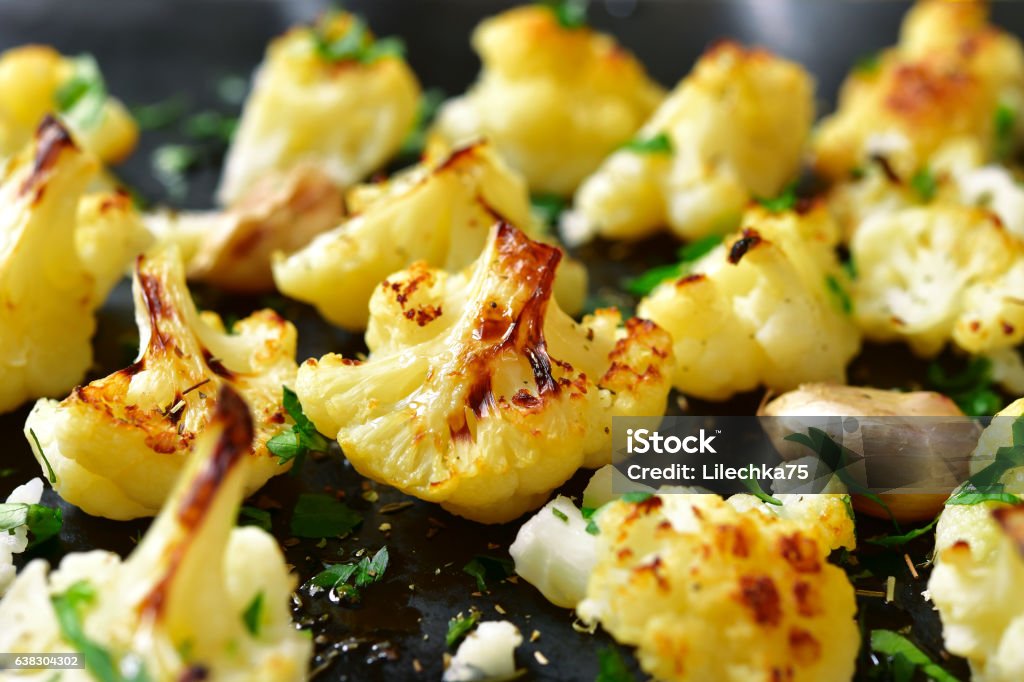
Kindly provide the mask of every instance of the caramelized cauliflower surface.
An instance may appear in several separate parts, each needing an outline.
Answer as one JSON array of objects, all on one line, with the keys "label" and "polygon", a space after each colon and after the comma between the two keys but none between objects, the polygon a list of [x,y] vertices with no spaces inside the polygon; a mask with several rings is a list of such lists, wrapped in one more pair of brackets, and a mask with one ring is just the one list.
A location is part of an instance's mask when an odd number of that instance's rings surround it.
[{"label": "caramelized cauliflower surface", "polygon": [[[584,620],[600,623],[617,641],[636,647],[641,667],[656,679],[668,681],[713,680],[744,682],[851,680],[860,641],[853,588],[843,571],[826,560],[830,550],[841,537],[818,529],[818,512],[810,511],[805,517],[790,519],[751,508],[764,504],[740,500],[734,505],[715,495],[662,494],[638,502],[614,501],[595,515],[600,529],[597,563],[587,586],[587,597],[576,610]],[[844,516],[852,543],[852,524],[837,496],[826,498]]]},{"label": "caramelized cauliflower surface", "polygon": [[[947,505],[940,517],[935,536],[935,566],[928,584],[928,595],[938,610],[942,621],[945,647],[951,652],[968,659],[974,682],[1010,682],[1024,677],[1024,654],[1020,646],[1024,632],[1024,607],[1019,598],[1019,587],[1024,579],[1024,504],[1012,505],[996,501],[984,501],[976,504]],[[1018,400],[1000,412],[983,434],[972,457],[972,475],[989,465],[999,448],[1013,444],[1012,423],[1024,413],[1024,400]],[[1000,478],[1006,492],[1019,496],[1024,494],[1024,467],[1013,467]]]},{"label": "caramelized cauliflower surface", "polygon": [[638,305],[638,314],[665,328],[673,337],[676,366],[672,384],[683,393],[717,401],[762,385],[777,390],[787,390],[809,381],[844,382],[846,365],[860,349],[859,334],[849,314],[845,279],[832,249],[838,240],[838,229],[823,204],[778,214],[754,206],[744,217],[742,230],[696,263],[689,274],[678,280],[663,283]]},{"label": "caramelized cauliflower surface", "polygon": [[275,289],[271,267],[271,257],[276,252],[290,254],[307,245],[315,236],[335,227],[344,218],[345,204],[342,192],[328,176],[314,166],[300,165],[285,173],[273,173],[257,181],[234,205],[222,211],[184,212],[160,212],[147,215],[147,225],[162,243],[176,243],[187,263],[189,279],[206,282],[227,291],[241,293],[266,293]]},{"label": "caramelized cauliflower surface", "polygon": [[610,461],[611,415],[655,415],[664,411],[671,365],[671,343],[666,333],[648,321],[633,319],[620,329],[618,312],[604,309],[576,324],[549,299],[561,254],[556,248],[533,241],[505,222],[493,228],[486,249],[474,265],[456,276],[418,263],[379,284],[370,303],[371,315],[366,340],[371,353],[365,362],[333,355],[302,364],[295,389],[308,415],[322,433],[335,435],[346,457],[360,473],[471,519],[487,522],[507,521],[540,504],[581,466],[596,466]]},{"label": "caramelized cauliflower surface", "polygon": [[597,235],[612,239],[641,239],[667,226],[678,238],[690,239],[732,231],[739,223],[742,212],[753,197],[774,197],[797,176],[814,113],[814,87],[810,75],[800,66],[759,49],[749,49],[726,41],[711,48],[697,63],[691,74],[682,80],[638,133],[637,139],[651,140],[660,135],[669,143],[665,149],[643,151],[627,147],[615,151],[579,189],[574,211],[563,223],[569,241],[583,241]]},{"label": "caramelized cauliflower surface", "polygon": [[[875,156],[882,156],[899,176],[909,178],[946,144],[966,140],[979,146],[988,160],[1005,151],[998,149],[999,110],[1003,108],[1012,113],[1024,110],[1024,52],[1016,38],[988,24],[987,3],[926,0],[916,3],[904,19],[899,44],[858,67],[846,80],[840,94],[838,111],[818,125],[813,144],[816,169],[827,176],[841,180]],[[1017,122],[1009,134],[1009,145],[1016,145],[1020,130],[1020,115],[1016,115]]]},{"label": "caramelized cauliflower surface", "polygon": [[493,142],[503,158],[524,175],[532,192],[569,196],[586,176],[593,172],[612,150],[629,140],[660,102],[664,91],[647,76],[642,65],[611,37],[586,27],[568,28],[561,25],[552,10],[540,5],[517,7],[482,22],[473,33],[473,46],[484,64],[478,80],[466,94],[448,102],[439,113],[434,133],[449,146],[458,146],[483,137]]},{"label": "caramelized cauliflower surface", "polygon": [[933,204],[873,215],[861,224],[849,245],[858,273],[853,290],[856,320],[868,338],[877,341],[904,340],[918,356],[934,356],[950,341],[968,352],[978,353],[1016,346],[1024,337],[1024,308],[1018,295],[1024,285],[1024,245],[1008,234],[994,215],[983,209],[951,204]]},{"label": "caramelized cauliflower surface", "polygon": [[[273,266],[275,281],[283,294],[314,305],[330,322],[349,329],[365,329],[369,315],[367,305],[374,291],[386,277],[419,261],[450,271],[458,271],[473,262],[484,248],[490,226],[501,218],[527,231],[533,226],[528,192],[521,178],[504,164],[490,145],[479,142],[438,160],[428,160],[386,182],[354,189],[350,201],[354,214],[340,226],[313,239],[309,245],[288,257],[278,257]],[[559,301],[575,313],[582,305],[585,289],[585,271],[575,263],[559,275],[556,289]]]},{"label": "caramelized cauliflower surface", "polygon": [[227,156],[218,196],[223,205],[233,205],[263,176],[288,171],[300,164],[315,165],[342,187],[356,183],[384,165],[397,152],[415,120],[420,94],[419,81],[399,53],[382,49],[360,18],[345,12],[331,12],[319,20],[316,25],[296,27],[271,42],[243,110],[241,121]]},{"label": "caramelized cauliflower surface", "polygon": [[[253,425],[243,399],[225,386],[216,398],[217,407],[164,508],[130,556],[123,561],[116,554],[102,550],[67,554],[53,572],[43,558],[28,563],[0,603],[0,649],[15,653],[64,653],[80,650],[86,639],[94,649],[84,669],[63,670],[62,681],[85,682],[101,678],[102,672],[93,668],[104,652],[118,671],[142,670],[145,675],[131,679],[287,682],[305,680],[313,643],[294,628],[289,611],[289,597],[296,584],[273,537],[257,527],[234,527],[249,475]],[[52,670],[6,670],[5,680],[49,680]]]},{"label": "caramelized cauliflower surface", "polygon": [[168,249],[138,259],[133,285],[141,350],[138,358],[131,366],[76,389],[64,401],[39,400],[26,422],[25,432],[42,467],[44,455],[58,475],[54,487],[64,499],[91,514],[120,520],[155,514],[161,508],[180,473],[197,436],[205,430],[216,411],[218,387],[229,384],[245,398],[254,414],[256,436],[249,448],[244,490],[250,494],[273,476],[286,470],[266,448],[266,441],[282,429],[285,419],[281,403],[281,386],[294,382],[296,335],[294,327],[271,310],[262,310],[236,323],[229,335],[217,314],[197,311],[184,280],[184,271],[175,249]]}]

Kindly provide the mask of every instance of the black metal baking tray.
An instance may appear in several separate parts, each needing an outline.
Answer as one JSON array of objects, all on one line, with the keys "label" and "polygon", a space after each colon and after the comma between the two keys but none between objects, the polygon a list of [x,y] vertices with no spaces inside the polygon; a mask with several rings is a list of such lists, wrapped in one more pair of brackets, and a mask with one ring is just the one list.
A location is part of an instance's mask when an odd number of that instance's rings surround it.
[{"label": "black metal baking tray", "polygon": [[[475,605],[489,618],[508,618],[528,636],[536,629],[540,637],[521,646],[516,655],[527,679],[590,681],[598,672],[597,649],[614,644],[602,631],[592,635],[575,631],[571,612],[550,606],[529,584],[492,581],[490,594],[478,595],[473,578],[460,570],[475,555],[505,556],[518,524],[483,526],[457,518],[418,500],[397,513],[385,514],[387,503],[410,500],[394,490],[374,485],[379,501],[364,500],[367,484],[337,454],[308,463],[301,477],[281,476],[257,494],[280,503],[273,513],[275,531],[300,576],[306,578],[342,552],[388,544],[392,559],[384,581],[367,591],[355,609],[303,596],[295,606],[296,618],[315,624],[318,680],[439,680],[448,618]],[[294,23],[313,18],[327,3],[285,0],[99,0],[69,3],[64,0],[0,0],[0,50],[32,41],[53,44],[65,53],[91,52],[99,60],[112,92],[130,104],[148,104],[178,93],[187,95],[194,110],[215,108],[234,114],[216,95],[216,82],[226,75],[248,75],[260,59],[267,40]],[[641,58],[656,78],[669,87],[686,74],[706,45],[725,36],[765,46],[804,64],[817,78],[819,109],[829,111],[844,73],[860,57],[894,42],[906,2],[837,0],[593,0],[591,23],[614,34]],[[403,37],[410,61],[424,85],[455,95],[471,82],[480,66],[468,43],[471,30],[480,19],[518,3],[497,0],[349,0],[344,5],[363,14],[378,34]],[[859,599],[867,627],[913,627],[912,637],[952,672],[967,680],[966,665],[942,652],[938,618],[920,595],[926,576],[910,577],[902,555],[869,552],[864,560],[885,566],[898,580],[895,604],[868,597]],[[324,545],[288,539],[289,510],[300,491],[345,490],[347,501],[366,516],[356,536]],[[127,553],[146,522],[119,523],[90,517],[66,506],[63,533],[29,554],[57,561],[66,552],[101,548]],[[598,243],[579,254],[589,265],[594,293],[618,289],[623,276],[641,271],[672,253],[664,237],[621,249]],[[129,287],[123,283],[100,313],[95,374],[99,377],[126,365],[125,346],[135,340]],[[851,382],[908,387],[924,380],[924,365],[901,347],[868,347],[851,369]],[[361,351],[362,340],[326,325],[310,308],[278,298],[271,301],[300,329],[299,359],[332,351]],[[21,432],[28,407],[0,417],[1,468],[15,468],[14,474],[0,479],[0,496],[39,471]],[[136,153],[118,172],[146,198],[158,202],[169,199],[150,169],[150,154],[158,145],[178,141],[174,132],[146,132]],[[217,168],[195,173],[181,207],[211,207]],[[268,304],[265,298],[228,298],[200,288],[200,300],[221,312],[246,312]],[[690,401],[689,411],[699,414],[751,413],[761,396],[749,393],[722,405]],[[995,3],[995,20],[1017,34],[1024,30],[1024,3]],[[878,679],[876,662],[863,653],[857,679]],[[910,545],[910,554],[920,564],[931,553],[928,539]],[[885,529],[879,523],[863,519],[857,528],[862,539]],[[581,473],[564,487],[578,493],[587,477]],[[543,666],[533,655],[541,651],[549,663]],[[390,532],[379,531],[380,523],[391,523]]]}]

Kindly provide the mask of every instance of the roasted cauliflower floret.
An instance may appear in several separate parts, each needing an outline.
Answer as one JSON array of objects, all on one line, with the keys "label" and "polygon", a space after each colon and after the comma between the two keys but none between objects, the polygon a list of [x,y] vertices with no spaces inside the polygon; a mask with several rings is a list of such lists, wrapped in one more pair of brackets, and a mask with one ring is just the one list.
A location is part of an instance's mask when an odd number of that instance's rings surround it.
[{"label": "roasted cauliflower floret", "polygon": [[[76,148],[67,131],[54,119],[48,117],[40,126],[33,144],[0,168],[0,309],[5,310],[0,330],[0,413],[14,408],[27,399],[64,393],[80,381],[93,360],[90,341],[95,325],[93,314],[127,262],[137,225],[114,196],[78,201],[97,168],[96,159]],[[106,213],[98,206],[107,200],[114,202]]]},{"label": "roasted cauliflower floret", "polygon": [[[1024,678],[1024,654],[1020,646],[1024,633],[1024,605],[1019,598],[1019,587],[1024,579],[1024,504],[1012,505],[997,501],[983,501],[976,504],[949,504],[943,511],[936,530],[935,566],[928,584],[928,593],[942,619],[945,648],[969,661],[974,682],[1010,682]],[[1024,400],[1018,400],[1000,412],[984,432],[972,457],[972,474],[976,474],[992,463],[999,448],[1020,443],[1013,435],[1014,423],[1024,412]],[[1008,494],[1024,495],[1024,467],[1013,467],[998,479]]]},{"label": "roasted cauliflower floret", "polygon": [[747,49],[729,42],[717,44],[699,60],[692,73],[681,81],[637,135],[640,140],[664,139],[664,144],[658,149],[628,146],[613,153],[579,189],[573,213],[568,215],[563,226],[570,241],[581,241],[596,235],[614,239],[640,239],[666,227],[679,237],[689,239],[731,231],[737,226],[744,208],[753,197],[775,197],[798,173],[802,154],[814,115],[814,85],[808,73],[797,64],[758,49]]},{"label": "roasted cauliflower floret", "polygon": [[713,680],[744,682],[851,680],[859,643],[853,587],[842,570],[826,561],[832,545],[807,520],[786,520],[770,512],[742,511],[715,495],[665,494],[636,503],[616,501],[603,508],[595,517],[600,529],[597,564],[587,586],[587,597],[576,609],[583,619],[599,623],[619,642],[637,646],[641,667],[655,678],[668,681]]},{"label": "roasted cauliflower floret", "polygon": [[398,150],[414,123],[421,93],[417,79],[393,43],[375,39],[361,19],[345,12],[330,12],[312,26],[295,27],[270,43],[263,63],[256,74],[254,84],[226,160],[218,196],[223,205],[232,205],[261,178],[276,172],[286,172],[300,164],[314,164],[342,187],[358,182],[385,164]]},{"label": "roasted cauliflower floret", "polygon": [[282,386],[294,382],[296,335],[294,327],[271,310],[262,310],[236,323],[230,335],[214,312],[198,313],[185,283],[183,267],[174,248],[139,258],[133,281],[137,323],[140,329],[140,355],[131,366],[74,390],[64,401],[40,400],[27,419],[25,430],[40,465],[45,467],[44,456],[56,473],[55,489],[66,500],[91,514],[120,520],[156,514],[169,495],[197,436],[207,427],[217,408],[218,386],[229,385],[242,394],[253,412],[257,435],[249,447],[244,486],[247,495],[255,491],[271,477],[286,470],[266,448],[266,441],[281,430],[285,418],[281,403]]},{"label": "roasted cauliflower floret", "polygon": [[127,157],[135,147],[138,137],[138,127],[121,102],[108,96],[102,77],[94,60],[87,56],[75,58],[65,57],[49,46],[30,45],[12,49],[0,54],[0,158],[16,153],[31,141],[34,132],[46,115],[53,113],[59,114],[76,142],[106,163],[116,163]]},{"label": "roasted cauliflower floret", "polygon": [[113,287],[125,277],[134,258],[150,246],[153,239],[128,194],[119,190],[118,191],[88,194],[79,202],[75,235],[75,246],[81,261],[93,278],[93,299],[97,307],[107,299]]},{"label": "roasted cauliflower floret", "polygon": [[292,253],[305,246],[317,235],[334,227],[344,218],[345,204],[342,192],[330,178],[315,166],[299,165],[285,173],[272,173],[256,182],[233,206],[221,211],[186,212],[160,212],[147,215],[147,225],[161,242],[177,244],[188,265],[188,278],[210,283],[224,290],[243,293],[262,293],[273,291],[275,287],[271,270],[271,257],[275,252]]},{"label": "roasted cauliflower floret", "polygon": [[660,102],[664,91],[648,77],[639,61],[611,37],[586,27],[569,28],[560,24],[551,8],[534,5],[516,8],[481,22],[473,34],[473,46],[484,64],[478,80],[466,94],[447,103],[440,111],[434,132],[449,145],[456,146],[484,137],[493,142],[504,159],[524,175],[532,191],[569,196],[612,150],[629,140]]},{"label": "roasted cauliflower floret", "polygon": [[854,178],[834,184],[828,195],[829,205],[841,227],[845,242],[849,242],[861,224],[878,214],[892,214],[904,209],[927,205],[946,204],[984,209],[995,215],[1009,233],[1018,239],[1024,240],[1024,187],[1020,186],[1020,169],[1005,164],[986,162],[983,150],[973,142],[962,140],[948,144],[932,156],[928,165],[909,177],[900,177],[884,157],[879,156],[859,170]]},{"label": "roasted cauliflower floret", "polygon": [[[1021,117],[1014,112],[1024,111],[1024,53],[1018,39],[987,24],[987,2],[948,2],[944,0],[922,0],[908,13],[901,32],[900,43],[854,71],[841,89],[838,111],[818,125],[813,145],[817,171],[839,180],[875,156],[882,155],[899,176],[908,178],[946,144],[965,139],[982,147],[988,160],[1007,153],[999,139],[1001,134],[1011,146],[1016,145]],[[1000,130],[1008,120],[1011,130]]]},{"label": "roasted cauliflower floret", "polygon": [[561,251],[533,241],[505,222],[493,228],[486,248],[476,264],[455,276],[419,263],[379,284],[370,303],[370,324],[365,338],[371,353],[365,362],[333,355],[302,364],[295,389],[307,414],[321,433],[335,435],[346,457],[360,473],[472,519],[487,522],[504,522],[542,504],[550,492],[580,468],[609,462],[611,416],[661,414],[666,407],[672,345],[666,333],[648,321],[633,319],[620,329],[618,312],[606,309],[575,324],[550,298]]},{"label": "roasted cauliflower floret", "polygon": [[937,354],[949,340],[972,354],[1015,346],[1024,338],[1024,309],[1018,295],[1024,285],[1024,245],[1008,234],[994,215],[983,209],[950,204],[935,204],[873,215],[861,224],[849,245],[858,274],[853,288],[856,320],[868,338],[878,341],[905,340],[916,353],[925,357]]},{"label": "roasted cauliflower floret", "polygon": [[[278,257],[273,267],[276,284],[285,295],[313,304],[330,321],[348,329],[364,329],[369,315],[367,305],[373,292],[387,276],[418,261],[451,271],[458,271],[476,260],[487,241],[488,229],[500,217],[527,231],[533,226],[528,192],[521,178],[503,163],[490,145],[478,143],[435,161],[428,160],[384,183],[358,188],[352,192],[353,215],[339,227],[317,237],[305,248],[286,258]],[[560,302],[574,314],[582,304],[586,287],[585,271],[575,263],[560,275],[555,289]]]},{"label": "roasted cauliflower floret", "polygon": [[[86,641],[99,654],[85,656],[85,668],[61,671],[65,682],[87,682],[106,677],[95,666],[107,657],[114,670],[142,670],[131,679],[285,682],[305,680],[312,644],[291,622],[288,599],[296,584],[273,537],[257,527],[234,527],[252,464],[249,454],[254,429],[243,399],[225,386],[215,400],[217,408],[163,510],[130,556],[124,562],[115,554],[101,550],[68,554],[51,574],[45,560],[34,560],[22,571],[0,604],[0,648],[9,652],[65,653],[80,650]],[[37,670],[7,670],[4,679],[49,679],[50,673]]]},{"label": "roasted cauliflower floret", "polygon": [[850,317],[845,279],[832,250],[838,239],[837,227],[824,206],[817,205],[777,215],[755,206],[744,217],[742,230],[696,263],[688,276],[661,284],[638,307],[638,314],[664,327],[673,336],[676,366],[673,382],[678,391],[715,401],[763,385],[776,390],[787,390],[809,381],[844,382],[845,366],[859,350],[859,335]]}]

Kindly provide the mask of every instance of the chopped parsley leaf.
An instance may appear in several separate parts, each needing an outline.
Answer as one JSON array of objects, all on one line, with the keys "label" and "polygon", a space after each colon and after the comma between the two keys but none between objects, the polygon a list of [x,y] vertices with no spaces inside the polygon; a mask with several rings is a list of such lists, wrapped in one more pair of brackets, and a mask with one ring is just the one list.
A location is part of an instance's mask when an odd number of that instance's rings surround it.
[{"label": "chopped parsley leaf", "polygon": [[244,505],[240,507],[238,517],[238,525],[249,525],[256,526],[268,532],[272,532],[272,524],[271,515],[269,511],[255,507]]},{"label": "chopped parsley leaf", "polygon": [[581,513],[585,521],[587,521],[586,532],[592,535],[600,535],[600,530],[594,518],[596,513],[601,508],[581,507]]},{"label": "chopped parsley leaf", "polygon": [[782,502],[768,493],[762,488],[758,479],[754,478],[743,479],[743,483],[753,495],[763,502],[777,506],[782,506]]},{"label": "chopped parsley leaf", "polygon": [[187,173],[200,165],[202,158],[201,150],[191,145],[175,144],[168,144],[161,146],[154,150],[151,159],[152,170],[158,181],[164,186],[171,198],[181,200],[187,196],[188,188],[186,177]]},{"label": "chopped parsley leaf", "polygon": [[910,181],[910,186],[924,203],[930,202],[935,197],[938,187],[938,182],[934,173],[928,167],[922,167],[913,175]]},{"label": "chopped parsley leaf", "polygon": [[403,141],[400,151],[401,156],[415,157],[420,155],[426,146],[427,132],[443,102],[445,98],[444,92],[436,88],[430,88],[423,92],[420,98],[416,118],[411,129]]},{"label": "chopped parsley leaf", "polygon": [[48,480],[51,484],[55,484],[57,479],[54,471],[40,443],[38,438],[33,429],[29,429],[29,435],[34,446],[34,450],[42,460],[47,471],[47,476]]},{"label": "chopped parsley leaf", "polygon": [[334,497],[319,493],[305,493],[300,495],[294,509],[290,525],[292,536],[303,538],[319,538],[341,536],[351,533],[362,521],[362,515]]},{"label": "chopped parsley leaf", "polygon": [[1008,161],[1014,150],[1014,131],[1016,123],[1016,111],[1011,107],[1005,104],[999,104],[994,115],[994,129],[995,133],[994,152],[997,159],[1001,161]]},{"label": "chopped parsley leaf", "polygon": [[[956,678],[934,662],[914,644],[902,635],[890,630],[879,629],[871,631],[870,639],[872,652],[890,657],[893,667],[912,671],[916,669],[935,682],[958,682]],[[910,679],[911,674],[904,679]]]},{"label": "chopped parsley leaf", "polygon": [[991,360],[983,357],[974,357],[960,373],[948,374],[939,363],[935,362],[928,366],[927,375],[929,384],[952,399],[964,413],[970,416],[986,416],[995,414],[1002,408],[1003,400],[991,387],[992,383]]},{"label": "chopped parsley leaf", "polygon": [[241,105],[244,101],[249,88],[249,83],[247,78],[239,75],[227,75],[220,78],[216,84],[216,91],[220,100],[226,104],[237,106]]},{"label": "chopped parsley leaf", "polygon": [[242,618],[248,632],[254,637],[258,637],[262,626],[262,619],[264,599],[264,594],[261,590],[250,602],[243,613]]},{"label": "chopped parsley leaf", "polygon": [[133,107],[131,113],[141,130],[156,130],[168,128],[180,121],[184,114],[188,104],[186,98],[180,95],[176,95],[166,99],[145,105],[140,105]]},{"label": "chopped parsley leaf", "polygon": [[445,640],[448,647],[452,648],[462,640],[475,626],[481,617],[481,612],[472,609],[467,617],[460,613],[453,618],[449,619],[447,632]]},{"label": "chopped parsley leaf", "polygon": [[9,532],[24,525],[31,537],[29,546],[35,546],[56,535],[60,532],[62,525],[62,509],[38,504],[18,503],[0,503],[0,532]]},{"label": "chopped parsley leaf", "polygon": [[615,646],[607,646],[598,650],[599,672],[594,682],[634,682],[635,678],[629,669],[620,651]]},{"label": "chopped parsley leaf", "polygon": [[619,149],[639,154],[673,154],[673,146],[671,140],[667,134],[663,132],[648,138],[635,138],[622,145]]},{"label": "chopped parsley leaf", "polygon": [[463,567],[462,571],[475,578],[478,591],[483,592],[488,591],[486,579],[497,580],[503,580],[514,574],[514,565],[512,561],[498,557],[478,555]]},{"label": "chopped parsley leaf", "polygon": [[764,208],[773,213],[780,213],[791,210],[796,206],[797,200],[796,187],[795,183],[792,183],[784,188],[780,194],[775,197],[755,197],[756,201]]},{"label": "chopped parsley leaf", "polygon": [[556,507],[552,507],[551,511],[552,511],[553,515],[555,516],[565,523],[569,524],[569,518],[566,514]]},{"label": "chopped parsley leaf", "polygon": [[333,16],[329,14],[313,28],[311,32],[315,51],[324,60],[330,62],[356,61],[367,65],[388,57],[403,57],[405,50],[404,44],[398,37],[391,37],[375,40],[370,33],[366,24],[360,17],[352,16],[351,23],[343,35],[333,38],[325,32]]},{"label": "chopped parsley leaf", "polygon": [[216,110],[205,110],[192,115],[184,121],[183,130],[189,137],[199,141],[212,141],[220,143],[226,146],[231,141],[238,124],[238,117],[226,115]]},{"label": "chopped parsley leaf", "polygon": [[672,263],[652,268],[635,277],[628,279],[625,283],[625,288],[629,293],[639,297],[648,295],[661,283],[668,280],[676,279],[682,276],[683,269],[680,263]]},{"label": "chopped parsley leaf", "polygon": [[837,278],[834,275],[828,274],[825,280],[827,290],[839,306],[842,312],[847,315],[851,315],[853,311],[853,304],[852,299],[849,294]]},{"label": "chopped parsley leaf", "polygon": [[93,128],[99,124],[103,116],[107,93],[105,82],[95,59],[89,53],[74,57],[72,75],[55,92],[55,103],[58,112],[75,125],[85,129]]},{"label": "chopped parsley leaf", "polygon": [[326,452],[329,447],[329,440],[318,432],[313,424],[304,413],[300,402],[295,392],[284,385],[282,402],[285,409],[294,422],[292,427],[274,436],[267,441],[267,449],[280,459],[278,463],[282,465],[294,459],[293,472],[297,474],[309,452]]},{"label": "chopped parsley leaf", "polygon": [[869,75],[877,72],[881,64],[881,53],[877,51],[862,56],[855,61],[854,68],[855,72],[862,75]]},{"label": "chopped parsley leaf", "polygon": [[701,259],[721,244],[723,240],[723,235],[711,235],[696,240],[681,247],[677,252],[678,262],[655,267],[625,282],[625,287],[627,291],[635,296],[641,297],[649,294],[660,284],[665,281],[681,277],[689,271],[689,265]]},{"label": "chopped parsley leaf", "polygon": [[567,204],[566,199],[557,195],[549,194],[531,195],[531,206],[533,213],[539,217],[549,232],[558,224],[561,215],[566,208]]},{"label": "chopped parsley leaf", "polygon": [[587,21],[587,12],[588,0],[546,0],[544,3],[554,14],[560,26],[564,28],[572,30],[584,27]]},{"label": "chopped parsley leaf", "polygon": [[95,602],[96,596],[95,589],[85,580],[72,584],[64,593],[50,597],[63,639],[82,655],[85,669],[100,682],[147,682],[151,679],[140,664],[134,674],[128,675],[123,674],[121,665],[107,649],[87,636],[83,626],[83,611]]},{"label": "chopped parsley leaf", "polygon": [[695,240],[679,248],[676,255],[681,263],[687,263],[694,262],[702,258],[712,251],[723,242],[723,235],[710,235],[705,237]]},{"label": "chopped parsley leaf", "polygon": [[867,542],[876,545],[887,547],[905,544],[929,532],[934,528],[938,521],[938,516],[935,519],[925,526],[907,532],[899,535],[888,535],[867,539]]}]

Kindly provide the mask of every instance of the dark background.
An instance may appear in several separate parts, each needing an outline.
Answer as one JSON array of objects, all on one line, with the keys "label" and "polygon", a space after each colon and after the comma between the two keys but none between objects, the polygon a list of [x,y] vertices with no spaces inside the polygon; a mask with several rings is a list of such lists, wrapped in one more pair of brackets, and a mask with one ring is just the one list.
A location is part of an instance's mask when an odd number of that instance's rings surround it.
[{"label": "dark background", "polygon": [[[374,503],[363,498],[369,487],[336,453],[308,464],[301,477],[278,477],[257,496],[257,504],[273,501],[274,530],[303,581],[317,571],[323,561],[337,561],[359,549],[389,544],[392,562],[382,583],[366,590],[360,607],[350,608],[300,595],[295,617],[315,630],[318,654],[313,666],[326,665],[318,680],[431,680],[440,678],[447,618],[474,605],[489,619],[509,618],[528,639],[535,628],[541,637],[519,648],[516,659],[529,679],[590,681],[598,674],[597,649],[610,644],[608,636],[576,633],[571,612],[552,607],[530,586],[489,579],[490,594],[474,595],[475,583],[460,568],[476,555],[505,556],[518,524],[491,527],[465,522],[421,501],[396,514],[383,514],[381,504],[408,499],[385,487],[373,487],[381,499]],[[312,18],[328,3],[260,0],[0,0],[0,50],[30,42],[51,43],[68,55],[90,51],[99,61],[111,92],[130,106],[155,103],[178,93],[188,96],[191,111],[214,109],[233,115],[238,109],[218,98],[216,84],[225,76],[249,76],[269,39],[292,24]],[[708,44],[724,36],[766,46],[805,65],[817,78],[820,111],[830,111],[841,77],[857,59],[894,42],[906,3],[877,1],[741,0],[594,0],[590,23],[615,34],[666,87],[674,85]],[[480,19],[518,3],[493,0],[349,0],[345,6],[363,14],[378,35],[400,35],[408,47],[408,58],[424,85],[456,95],[471,83],[480,65],[469,46],[469,33]],[[872,596],[859,599],[868,627],[914,627],[913,638],[938,661],[941,647],[937,616],[920,597],[926,576],[914,580],[908,573],[901,554],[865,551],[861,568],[897,577],[896,603],[887,605]],[[298,492],[344,489],[349,503],[366,515],[363,527],[354,537],[329,541],[326,546],[288,540],[288,517]],[[204,306],[239,314],[268,304],[280,308],[300,329],[299,359],[331,351],[358,351],[362,341],[324,324],[308,307],[280,300],[224,298],[200,289],[197,293]],[[100,547],[128,553],[147,522],[119,523],[90,518],[65,505],[65,527],[60,537],[29,553],[56,561],[65,552]],[[96,377],[127,365],[125,348],[136,341],[128,286],[120,286],[99,316]],[[880,386],[911,385],[923,368],[903,349],[869,349],[851,370],[851,380]],[[28,407],[0,417],[1,467],[15,470],[0,480],[0,496],[39,471],[21,432]],[[633,247],[624,262],[612,262],[605,247],[586,253],[595,291],[615,289],[622,274],[641,270],[673,250],[655,241]],[[167,194],[151,173],[150,155],[158,145],[186,140],[174,129],[144,133],[140,148],[117,172],[151,202],[167,201]],[[216,166],[194,173],[184,207],[211,207]],[[751,394],[725,405],[691,405],[698,414],[752,413],[760,396]],[[995,20],[1019,34],[1024,28],[1024,3],[996,3]],[[864,653],[858,679],[874,679],[878,666]],[[927,538],[907,548],[919,564],[930,554]],[[861,519],[857,533],[864,539],[880,529]],[[944,666],[966,679],[963,662],[944,659]],[[588,475],[579,475],[563,491],[577,493]],[[551,663],[542,666],[533,656],[539,650]],[[870,580],[857,588],[885,589]],[[384,521],[393,525],[389,532],[378,530]]]}]

